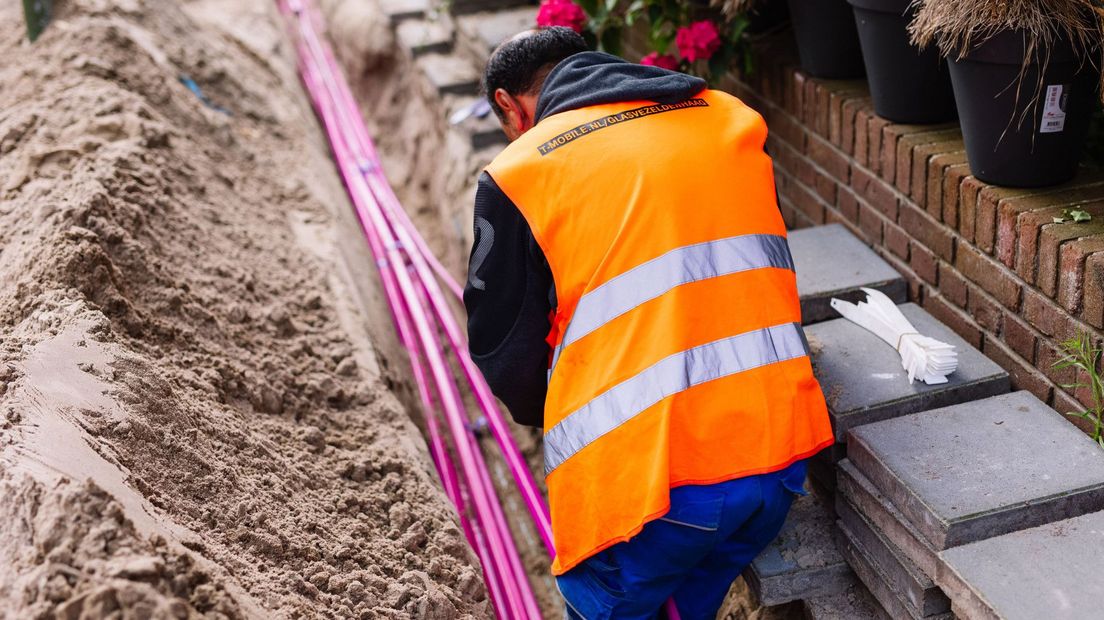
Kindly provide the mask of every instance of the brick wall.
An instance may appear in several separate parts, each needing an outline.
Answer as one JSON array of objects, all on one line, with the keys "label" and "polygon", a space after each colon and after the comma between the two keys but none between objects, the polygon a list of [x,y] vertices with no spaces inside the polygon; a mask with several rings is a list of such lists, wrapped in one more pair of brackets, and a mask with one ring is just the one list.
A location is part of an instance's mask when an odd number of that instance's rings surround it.
[{"label": "brick wall", "polygon": [[[764,114],[770,129],[768,148],[773,155],[781,204],[787,223],[794,228],[839,221],[863,239],[908,279],[910,297],[1010,372],[1015,388],[1028,390],[1063,413],[1090,401],[1088,390],[1068,391],[1059,386],[1075,381],[1070,371],[1056,371],[1051,366],[1059,356],[1058,342],[1087,330],[1099,344],[1104,324],[1104,174],[1084,170],[1073,183],[1051,188],[1020,190],[990,186],[972,177],[957,124],[921,126],[894,124],[875,115],[865,81],[816,80],[799,71],[788,32],[764,44],[755,76],[743,81],[731,74],[719,84]],[[1074,204],[1098,217],[1088,224],[1055,224],[1052,217]]]}]

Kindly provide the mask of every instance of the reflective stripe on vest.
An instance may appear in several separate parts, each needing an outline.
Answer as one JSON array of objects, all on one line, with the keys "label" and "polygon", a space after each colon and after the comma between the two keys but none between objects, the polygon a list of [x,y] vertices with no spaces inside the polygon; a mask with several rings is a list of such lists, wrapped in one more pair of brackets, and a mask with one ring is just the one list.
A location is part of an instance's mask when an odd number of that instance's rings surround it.
[{"label": "reflective stripe on vest", "polygon": [[573,455],[594,441],[665,398],[700,384],[751,369],[808,355],[808,346],[799,324],[790,323],[757,330],[702,345],[670,356],[605,392],[569,415],[545,434],[545,470],[549,473]]},{"label": "reflective stripe on vest", "polygon": [[748,234],[682,247],[668,252],[612,279],[581,297],[561,342],[555,349],[551,366],[554,370],[563,349],[621,315],[681,285],[753,269],[771,267],[794,271],[793,261],[785,238],[779,235]]}]

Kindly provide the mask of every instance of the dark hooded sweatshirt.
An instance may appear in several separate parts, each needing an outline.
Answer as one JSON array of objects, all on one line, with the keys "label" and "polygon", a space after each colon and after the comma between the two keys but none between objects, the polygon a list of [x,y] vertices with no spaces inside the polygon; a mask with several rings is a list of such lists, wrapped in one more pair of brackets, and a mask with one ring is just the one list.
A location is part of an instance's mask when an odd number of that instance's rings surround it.
[{"label": "dark hooded sweatshirt", "polygon": [[[519,424],[542,427],[550,348],[546,340],[551,327],[550,316],[557,303],[551,270],[523,215],[486,171],[479,178],[474,210],[474,241],[464,295],[471,354],[490,386]],[[691,98],[706,87],[702,79],[658,68],[630,63],[602,52],[583,52],[565,59],[548,74],[537,101],[536,122],[558,113],[594,105],[643,100],[669,105]]]}]

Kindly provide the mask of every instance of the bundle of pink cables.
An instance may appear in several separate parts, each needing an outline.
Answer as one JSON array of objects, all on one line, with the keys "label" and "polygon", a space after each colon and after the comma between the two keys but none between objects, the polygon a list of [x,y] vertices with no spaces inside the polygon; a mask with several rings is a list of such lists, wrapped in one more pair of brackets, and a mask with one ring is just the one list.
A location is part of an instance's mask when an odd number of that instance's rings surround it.
[{"label": "bundle of pink cables", "polygon": [[[336,161],[370,249],[377,263],[385,293],[401,343],[408,351],[424,415],[430,450],[447,496],[456,507],[463,531],[479,557],[498,618],[526,620],[542,617],[472,426],[475,419],[485,419],[549,553],[554,553],[549,511],[488,385],[468,355],[466,341],[440,282],[458,299],[462,289],[430,251],[396,197],[381,168],[380,161],[343,74],[327,41],[321,36],[322,20],[311,0],[280,0],[279,6],[288,19],[298,50],[301,76],[328,137]],[[462,380],[475,397],[476,411],[468,411],[448,359],[450,351],[462,370]],[[451,439],[451,452],[447,444],[441,420]],[[443,346],[439,333],[444,332],[447,347]],[[669,616],[675,611],[668,603]]]}]

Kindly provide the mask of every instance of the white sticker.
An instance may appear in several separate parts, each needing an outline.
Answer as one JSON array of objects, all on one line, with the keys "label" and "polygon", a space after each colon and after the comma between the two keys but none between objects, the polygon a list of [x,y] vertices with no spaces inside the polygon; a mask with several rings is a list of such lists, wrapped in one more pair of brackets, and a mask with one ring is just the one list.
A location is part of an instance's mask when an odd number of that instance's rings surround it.
[{"label": "white sticker", "polygon": [[1040,129],[1040,133],[1054,133],[1063,131],[1066,117],[1066,108],[1068,97],[1068,85],[1048,85],[1045,98]]}]

